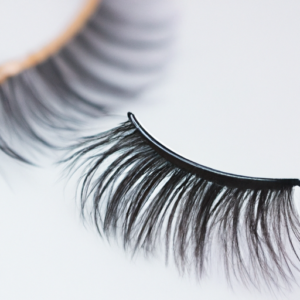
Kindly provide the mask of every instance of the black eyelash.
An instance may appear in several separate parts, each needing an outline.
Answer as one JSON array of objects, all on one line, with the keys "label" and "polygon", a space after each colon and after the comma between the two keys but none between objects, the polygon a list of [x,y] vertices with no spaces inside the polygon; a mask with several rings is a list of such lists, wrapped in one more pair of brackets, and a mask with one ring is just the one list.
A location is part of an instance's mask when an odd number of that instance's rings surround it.
[{"label": "black eyelash", "polygon": [[[20,74],[5,81],[0,87],[0,149],[9,155],[17,159],[26,160],[16,153],[12,136],[27,142],[34,142],[34,146],[40,144],[49,147],[57,147],[57,131],[66,132],[77,129],[89,117],[99,117],[108,113],[113,106],[117,104],[116,100],[131,100],[140,96],[142,92],[158,78],[159,71],[164,65],[169,52],[169,48],[173,32],[173,15],[167,13],[159,19],[153,16],[147,17],[147,4],[140,5],[138,11],[134,13],[136,7],[134,3],[129,1],[103,1],[100,7],[81,32],[67,45],[58,53],[35,67],[24,71]],[[150,4],[152,8],[156,5],[160,5],[158,1]]]},{"label": "black eyelash", "polygon": [[299,220],[293,199],[293,188],[300,185],[299,179],[270,179],[239,176],[218,171],[199,165],[176,154],[159,143],[144,130],[131,113],[128,120],[117,127],[101,134],[85,138],[78,144],[71,148],[73,152],[65,161],[72,172],[83,166],[84,170],[80,187],[81,208],[83,216],[88,212],[92,217],[99,233],[109,238],[120,234],[125,249],[130,249],[133,254],[142,249],[147,253],[153,253],[163,240],[165,247],[166,262],[171,256],[181,273],[193,270],[200,277],[207,273],[209,262],[219,259],[212,254],[215,246],[219,246],[227,277],[230,281],[234,277],[244,283],[260,287],[262,280],[270,287],[279,287],[282,279],[288,286],[294,278],[294,272],[298,270],[296,263],[299,259],[296,242],[300,241]]}]

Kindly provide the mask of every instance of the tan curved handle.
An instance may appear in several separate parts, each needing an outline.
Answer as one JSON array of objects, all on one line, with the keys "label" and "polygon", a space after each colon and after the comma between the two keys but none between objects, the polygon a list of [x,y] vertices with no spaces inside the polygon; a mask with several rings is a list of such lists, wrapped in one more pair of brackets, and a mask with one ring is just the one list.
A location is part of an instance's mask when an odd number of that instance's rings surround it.
[{"label": "tan curved handle", "polygon": [[101,0],[86,0],[86,2],[78,15],[75,19],[66,29],[61,35],[38,51],[25,57],[25,58],[8,62],[0,66],[0,84],[10,77],[15,76],[23,71],[36,65],[42,62],[54,54],[58,51],[74,37],[87,21],[96,9]]}]

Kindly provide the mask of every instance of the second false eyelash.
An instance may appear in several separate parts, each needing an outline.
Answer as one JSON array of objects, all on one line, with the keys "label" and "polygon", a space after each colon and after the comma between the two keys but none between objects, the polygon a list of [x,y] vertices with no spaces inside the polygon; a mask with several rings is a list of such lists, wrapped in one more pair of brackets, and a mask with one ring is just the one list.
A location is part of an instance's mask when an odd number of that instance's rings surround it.
[{"label": "second false eyelash", "polygon": [[[62,132],[75,129],[80,123],[86,121],[88,117],[98,117],[106,114],[110,107],[117,104],[115,100],[126,101],[137,97],[156,79],[167,58],[173,33],[172,25],[174,15],[163,5],[164,1],[146,1],[137,6],[135,1],[110,0],[102,2],[86,25],[76,37],[56,54],[34,67],[6,80],[0,87],[0,149],[10,156],[25,161],[29,160],[21,156],[11,142],[11,136],[35,146],[39,144],[51,147],[56,146],[57,137],[53,143],[53,132]],[[156,17],[157,10],[163,13]]]},{"label": "second false eyelash", "polygon": [[247,177],[226,173],[205,167],[178,155],[155,140],[139,123],[132,113],[128,113],[129,120],[117,127],[101,134],[85,138],[72,148],[72,154],[64,161],[68,163],[70,171],[83,168],[83,175],[79,186],[82,214],[91,216],[101,236],[112,237],[120,236],[124,247],[133,253],[142,250],[147,254],[154,252],[162,242],[165,246],[166,262],[172,257],[180,272],[192,270],[201,278],[208,269],[210,261],[216,261],[216,257],[212,256],[214,246],[218,245],[225,270],[229,280],[234,276],[246,284],[250,283],[258,287],[264,282],[271,287],[279,287],[282,280],[288,285],[294,278],[294,274],[299,268],[300,221],[293,199],[294,186],[300,186],[300,179],[275,179]]}]

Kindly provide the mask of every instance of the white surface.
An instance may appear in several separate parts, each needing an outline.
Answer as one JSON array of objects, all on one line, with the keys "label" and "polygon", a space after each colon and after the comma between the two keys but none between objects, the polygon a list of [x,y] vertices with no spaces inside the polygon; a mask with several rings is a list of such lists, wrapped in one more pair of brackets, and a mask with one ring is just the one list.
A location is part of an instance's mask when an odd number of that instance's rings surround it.
[{"label": "white surface", "polygon": [[[200,163],[225,171],[248,175],[283,177],[300,177],[299,138],[299,56],[300,4],[296,1],[231,1],[215,1],[181,0],[182,16],[176,57],[165,81],[138,103],[124,105],[119,111],[120,115],[131,110],[151,133],[165,144],[181,154]],[[142,256],[132,261],[114,244],[110,246],[99,238],[91,228],[82,225],[73,197],[75,185],[72,181],[66,187],[66,181],[60,178],[60,170],[54,167],[36,168],[27,167],[1,155],[0,238],[0,299],[46,299],[90,299],[138,299],[223,299],[299,299],[300,290],[296,287],[281,294],[261,293],[235,284],[233,291],[228,285],[223,275],[215,268],[212,275],[198,284],[192,279],[180,278],[173,267],[165,268],[161,257],[145,260]]]},{"label": "white surface", "polygon": [[44,0],[40,1],[34,0],[15,0],[11,1],[5,0],[0,0],[0,38],[1,42],[0,53],[0,64],[14,59],[18,59],[37,50],[46,45],[65,29],[78,13],[84,3],[84,0]]}]

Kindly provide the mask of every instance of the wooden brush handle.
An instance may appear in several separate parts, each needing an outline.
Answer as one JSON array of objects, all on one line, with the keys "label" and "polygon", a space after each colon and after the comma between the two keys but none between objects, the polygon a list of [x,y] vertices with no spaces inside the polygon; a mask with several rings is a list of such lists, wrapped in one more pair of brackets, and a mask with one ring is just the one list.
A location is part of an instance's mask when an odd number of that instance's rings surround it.
[{"label": "wooden brush handle", "polygon": [[29,55],[24,58],[8,62],[0,66],[0,84],[10,77],[15,76],[20,73],[26,69],[30,68],[44,61],[48,58],[56,53],[74,37],[87,21],[93,13],[101,0],[87,0],[80,12],[74,20],[66,29],[62,34],[38,51]]}]

